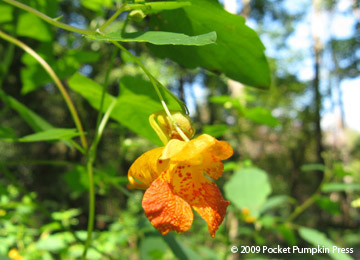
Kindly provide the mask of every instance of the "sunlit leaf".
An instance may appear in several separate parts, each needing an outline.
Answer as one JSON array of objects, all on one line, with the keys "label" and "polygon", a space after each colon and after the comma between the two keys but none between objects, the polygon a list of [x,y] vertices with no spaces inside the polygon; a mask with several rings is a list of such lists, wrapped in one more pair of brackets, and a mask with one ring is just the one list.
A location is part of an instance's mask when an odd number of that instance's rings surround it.
[{"label": "sunlit leaf", "polygon": [[65,140],[70,139],[74,137],[79,136],[79,134],[76,129],[52,128],[54,129],[50,129],[25,136],[21,138],[17,139],[17,141],[24,142],[33,142],[44,141]]},{"label": "sunlit leaf", "polygon": [[109,8],[113,4],[113,0],[82,0],[80,1],[81,5],[82,5],[87,8],[94,11],[99,11],[103,8]]},{"label": "sunlit leaf", "polygon": [[33,14],[29,13],[21,13],[18,20],[16,30],[17,35],[22,36],[28,37],[41,41],[48,42],[52,40],[52,37],[51,32],[48,25],[43,21],[39,18]]},{"label": "sunlit leaf", "polygon": [[199,46],[211,44],[216,42],[216,32],[211,32],[195,36],[189,36],[181,33],[177,33],[156,31],[144,31],[146,32],[141,32],[125,33],[117,32],[106,34],[102,36],[98,35],[85,37],[96,40],[118,41],[123,42],[146,42],[151,43],[157,45],[190,45]]},{"label": "sunlit leaf", "polygon": [[238,209],[247,208],[250,210],[250,215],[254,217],[258,217],[260,213],[261,208],[264,204],[268,196],[271,192],[271,188],[267,174],[260,169],[251,167],[238,170],[234,173],[224,187],[226,198],[230,200]]},{"label": "sunlit leaf", "polygon": [[0,23],[4,23],[12,21],[13,17],[13,7],[9,5],[0,4]]},{"label": "sunlit leaf", "polygon": [[[139,135],[144,137],[157,144],[161,144],[160,140],[152,129],[148,121],[150,114],[163,109],[154,89],[150,82],[144,80],[139,77],[134,77],[126,76],[121,79],[120,84],[120,95],[116,97],[106,94],[104,105],[104,110],[106,110],[113,100],[117,98],[118,100],[117,104],[113,110],[111,117]],[[84,97],[94,108],[98,109],[100,104],[102,89],[100,85],[88,78],[80,74],[75,74],[68,82],[70,87]],[[169,94],[163,93],[167,104],[170,109],[181,110],[180,106],[178,104]]]},{"label": "sunlit leaf", "polygon": [[264,47],[255,31],[245,25],[245,20],[243,17],[226,12],[220,3],[210,0],[191,0],[191,5],[183,8],[164,12],[151,16],[151,30],[156,30],[183,33],[190,35],[197,35],[214,31],[218,34],[216,44],[201,47],[201,48],[189,46],[149,46],[152,51],[158,56],[163,58],[167,57],[179,63],[183,66],[190,68],[202,67],[210,71],[217,73],[223,73],[230,78],[255,87],[268,88],[270,84],[270,76],[268,64],[264,52]]},{"label": "sunlit leaf", "polygon": [[161,1],[157,2],[148,2],[137,4],[129,4],[127,5],[129,9],[134,10],[142,10],[144,13],[149,14],[157,13],[161,11],[167,10],[171,10],[180,8],[191,5],[191,3],[187,1],[183,2],[171,1],[164,2],[166,1]]},{"label": "sunlit leaf", "polygon": [[67,245],[63,238],[59,235],[55,234],[56,235],[51,235],[44,237],[43,237],[36,243],[36,247],[38,250],[42,250],[54,252],[57,252],[67,247]]}]

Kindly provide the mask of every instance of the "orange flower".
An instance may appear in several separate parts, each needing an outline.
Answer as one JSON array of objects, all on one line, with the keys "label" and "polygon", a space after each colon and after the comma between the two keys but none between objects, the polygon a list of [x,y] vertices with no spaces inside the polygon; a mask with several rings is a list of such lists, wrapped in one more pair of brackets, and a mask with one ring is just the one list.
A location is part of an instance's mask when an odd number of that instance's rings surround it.
[{"label": "orange flower", "polygon": [[208,228],[212,238],[217,230],[224,218],[229,202],[223,199],[222,195],[216,184],[210,181],[203,173],[215,180],[222,176],[223,169],[223,165],[221,161],[230,157],[234,153],[231,147],[226,141],[219,141],[206,134],[204,134],[188,142],[182,141],[175,139],[171,139],[165,147],[160,147],[149,151],[140,156],[129,169],[128,175],[130,183],[133,187],[140,188],[147,188],[143,198],[142,205],[146,215],[154,227],[156,228],[164,235],[173,230],[179,233],[186,231],[191,227],[193,219],[192,207],[207,222]]}]

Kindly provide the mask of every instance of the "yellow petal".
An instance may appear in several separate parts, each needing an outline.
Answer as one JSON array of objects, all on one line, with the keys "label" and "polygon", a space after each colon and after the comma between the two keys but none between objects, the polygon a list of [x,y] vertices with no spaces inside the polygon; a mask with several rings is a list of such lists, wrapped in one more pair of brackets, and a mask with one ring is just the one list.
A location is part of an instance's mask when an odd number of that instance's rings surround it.
[{"label": "yellow petal", "polygon": [[164,236],[170,231],[175,231],[179,233],[186,231],[191,227],[193,219],[193,213],[190,205],[185,200],[173,193],[172,185],[160,176],[157,180],[156,179],[146,191],[143,198],[142,205],[146,215],[154,227],[160,231]]},{"label": "yellow petal", "polygon": [[185,141],[181,141],[177,139],[171,139],[165,147],[160,158],[160,159],[165,160],[170,158],[173,157],[179,153],[181,153],[183,148],[185,147],[186,143]]},{"label": "yellow petal", "polygon": [[168,160],[160,160],[159,158],[163,151],[164,147],[158,147],[147,152],[143,154],[138,158],[135,161],[130,168],[128,172],[128,178],[131,185],[137,188],[144,188],[149,187],[151,183],[155,180],[168,165]]}]

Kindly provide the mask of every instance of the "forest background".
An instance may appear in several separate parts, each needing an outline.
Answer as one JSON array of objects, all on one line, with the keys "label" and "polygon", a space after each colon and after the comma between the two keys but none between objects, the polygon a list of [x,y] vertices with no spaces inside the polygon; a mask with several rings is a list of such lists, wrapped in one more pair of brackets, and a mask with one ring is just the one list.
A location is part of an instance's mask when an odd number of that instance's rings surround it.
[{"label": "forest background", "polygon": [[[212,0],[159,2],[92,0],[71,1],[34,0],[24,1],[2,0],[0,7],[0,259],[81,259],[88,259],[237,259],[305,259],[301,253],[288,255],[250,252],[232,254],[231,246],[304,247],[352,248],[351,253],[307,254],[306,259],[360,259],[360,175],[359,92],[359,60],[360,0],[330,0],[274,1],[260,0],[224,1],[219,4]],[[207,133],[219,139],[228,141],[234,149],[234,155],[226,161],[223,177],[216,181],[230,205],[225,220],[213,240],[208,234],[206,224],[197,216],[191,229],[183,234],[172,233],[163,237],[154,229],[144,215],[141,203],[143,191],[127,189],[127,171],[137,157],[161,143],[148,123],[148,115],[162,108],[153,84],[159,88],[170,108],[182,109],[181,100],[188,106],[197,134]],[[160,40],[157,34],[140,40],[130,32],[160,31],[199,35],[197,39],[168,35]],[[61,81],[56,82],[40,62],[42,58]],[[91,242],[88,235],[92,209],[95,213]],[[49,21],[34,13],[34,9],[54,19]],[[35,59],[24,43],[41,56]],[[85,131],[85,136],[79,129],[79,121]],[[176,95],[171,96],[163,86]],[[184,41],[179,45],[173,41]]]}]

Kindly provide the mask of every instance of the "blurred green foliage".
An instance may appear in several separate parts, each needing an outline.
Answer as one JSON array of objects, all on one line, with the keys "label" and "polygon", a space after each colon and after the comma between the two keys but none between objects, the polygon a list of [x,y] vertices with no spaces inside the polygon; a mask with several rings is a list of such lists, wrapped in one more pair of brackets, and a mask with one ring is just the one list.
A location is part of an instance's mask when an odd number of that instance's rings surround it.
[{"label": "blurred green foliage", "polygon": [[[298,58],[297,54],[285,61],[280,54],[296,23],[301,21],[308,7],[294,14],[283,8],[283,2],[257,0],[243,6],[243,14],[256,23],[260,33],[273,41],[280,55],[266,58],[263,44],[255,31],[246,25],[243,17],[227,13],[218,1],[207,0],[166,2],[97,0],[75,1],[30,0],[21,2],[63,23],[95,32],[125,3],[128,7],[98,35],[84,37],[78,33],[57,28],[30,12],[17,7],[6,1],[0,2],[0,30],[28,45],[48,63],[69,92],[85,130],[85,136],[92,144],[101,137],[100,142],[87,150],[79,144],[79,130],[75,126],[62,98],[52,79],[32,56],[2,38],[0,44],[0,175],[0,259],[81,259],[87,237],[89,176],[88,161],[93,159],[95,198],[95,225],[86,259],[275,259],[360,259],[359,201],[360,185],[359,134],[341,129],[352,142],[335,144],[325,141],[324,164],[317,161],[314,131],[315,113],[309,100],[310,82],[300,80],[291,68]],[[234,156],[226,162],[223,177],[216,181],[230,205],[225,219],[213,240],[208,233],[206,223],[197,216],[191,229],[187,233],[162,236],[147,221],[141,206],[143,191],[127,189],[127,171],[134,160],[144,152],[161,144],[148,122],[148,115],[162,108],[154,84],[170,108],[182,110],[180,99],[188,105],[198,134],[207,133],[229,142],[234,149]],[[357,76],[358,71],[357,40],[355,32],[353,37],[344,40],[330,39],[327,47],[337,61],[331,74],[340,80]],[[318,246],[352,248],[354,253],[305,254],[232,254],[230,248],[235,245],[279,247],[295,246],[306,248]],[[110,120],[103,134],[99,135],[99,120],[103,113],[109,113]],[[115,45],[104,40],[118,41],[130,52],[118,51]],[[140,20],[128,14],[135,10],[143,12]],[[337,1],[327,1],[325,11],[335,7]],[[284,25],[281,29],[271,26],[280,22]],[[358,5],[348,11],[358,11]]]}]

